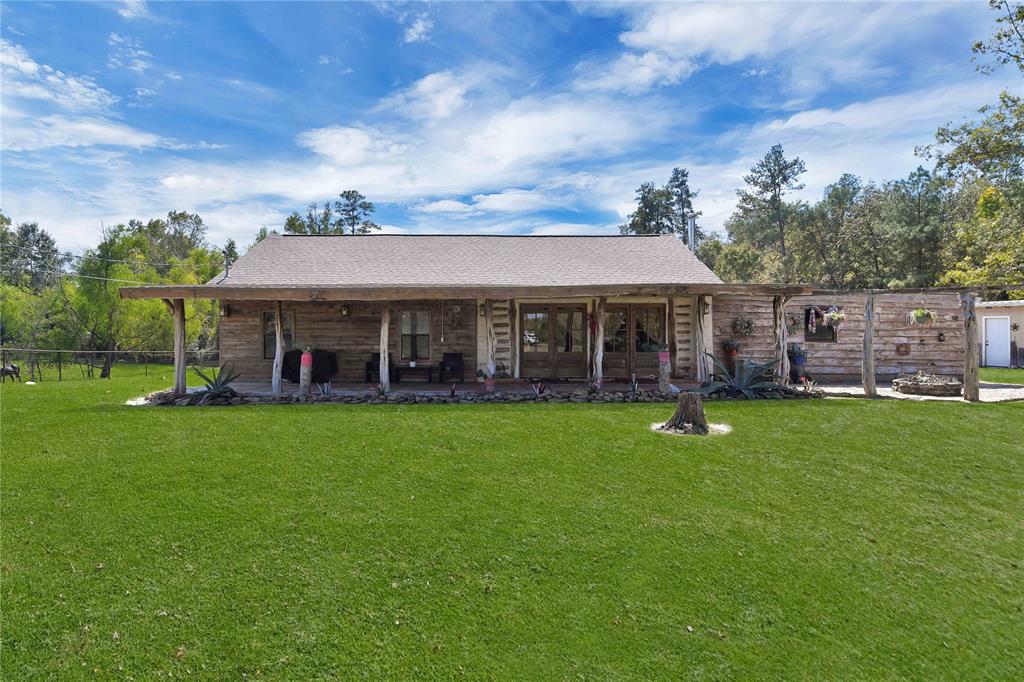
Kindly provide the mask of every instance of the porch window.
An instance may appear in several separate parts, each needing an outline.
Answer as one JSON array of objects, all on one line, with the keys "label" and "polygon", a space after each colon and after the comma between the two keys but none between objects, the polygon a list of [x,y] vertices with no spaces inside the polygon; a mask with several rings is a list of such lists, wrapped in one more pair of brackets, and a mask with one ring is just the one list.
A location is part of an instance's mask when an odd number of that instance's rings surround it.
[{"label": "porch window", "polygon": [[[834,327],[824,324],[817,309],[813,307],[806,307],[804,317],[804,342],[830,342],[835,343],[837,339],[836,331]],[[811,321],[812,315],[816,316],[813,332],[811,328]]]},{"label": "porch window", "polygon": [[604,353],[627,353],[629,349],[628,330],[628,310],[624,308],[606,310],[604,317]]},{"label": "porch window", "polygon": [[637,307],[635,311],[635,352],[654,352],[667,349],[664,308],[659,307]]},{"label": "porch window", "polygon": [[[263,345],[263,359],[271,360],[275,358],[276,346],[275,317],[275,313],[271,311],[262,313]],[[289,312],[282,312],[282,320],[285,352],[293,345],[294,327],[294,320],[293,313]]]},{"label": "porch window", "polygon": [[402,311],[400,321],[401,351],[401,360],[426,360],[430,358],[430,322],[429,313],[425,311]]}]

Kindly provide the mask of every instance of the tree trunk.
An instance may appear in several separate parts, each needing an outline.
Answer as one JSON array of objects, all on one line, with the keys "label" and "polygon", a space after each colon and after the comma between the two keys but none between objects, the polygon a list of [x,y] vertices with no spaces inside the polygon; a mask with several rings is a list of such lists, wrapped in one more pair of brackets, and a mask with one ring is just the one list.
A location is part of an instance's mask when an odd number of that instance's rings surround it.
[{"label": "tree trunk", "polygon": [[101,379],[110,379],[114,355],[111,351],[104,354],[104,358],[100,376]]},{"label": "tree trunk", "polygon": [[682,392],[679,396],[675,412],[671,418],[660,427],[661,430],[669,430],[696,435],[707,435],[709,431],[703,407],[702,397],[698,393],[688,392]]},{"label": "tree trunk", "polygon": [[386,394],[390,394],[390,373],[389,340],[390,308],[386,300],[383,306],[381,317],[379,351],[379,386],[382,393]]},{"label": "tree trunk", "polygon": [[283,317],[281,301],[275,302],[275,353],[272,366],[272,394],[281,394],[283,389],[282,384],[282,373],[284,348]]},{"label": "tree trunk", "polygon": [[978,334],[975,305],[975,294],[970,291],[963,291],[959,294],[963,319],[965,327],[965,355],[964,359],[963,396],[966,401],[975,402],[979,401],[979,363]]},{"label": "tree trunk", "polygon": [[603,383],[604,328],[604,314],[606,301],[606,297],[601,297],[596,300],[594,309],[595,323],[595,331],[594,342],[592,379],[595,387],[600,388]]},{"label": "tree trunk", "polygon": [[865,301],[865,325],[863,338],[862,361],[862,383],[864,392],[866,397],[877,397],[877,390],[875,373],[874,352],[873,343],[875,314],[874,310],[875,298],[874,294],[867,294]]}]

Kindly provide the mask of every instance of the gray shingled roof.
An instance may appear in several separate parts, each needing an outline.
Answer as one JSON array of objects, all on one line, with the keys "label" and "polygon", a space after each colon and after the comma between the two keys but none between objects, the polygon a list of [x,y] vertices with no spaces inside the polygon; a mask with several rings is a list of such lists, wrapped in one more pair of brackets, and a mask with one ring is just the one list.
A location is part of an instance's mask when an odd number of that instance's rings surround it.
[{"label": "gray shingled roof", "polygon": [[496,287],[685,284],[718,283],[722,282],[675,236],[532,236],[420,235],[322,236],[272,235],[248,251],[231,268],[228,278],[220,276],[208,284],[237,287],[297,288],[329,288],[467,286]]}]

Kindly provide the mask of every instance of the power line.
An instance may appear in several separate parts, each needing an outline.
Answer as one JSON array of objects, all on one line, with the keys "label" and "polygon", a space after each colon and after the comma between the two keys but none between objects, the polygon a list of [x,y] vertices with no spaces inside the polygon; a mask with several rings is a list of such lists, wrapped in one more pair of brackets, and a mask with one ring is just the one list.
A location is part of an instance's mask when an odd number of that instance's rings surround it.
[{"label": "power line", "polygon": [[49,251],[27,247],[22,247],[12,244],[0,244],[0,247],[16,249],[27,252],[33,255],[51,254],[60,257],[74,258],[82,260],[95,260],[136,265],[149,265],[157,267],[188,267],[199,270],[200,266],[192,263],[162,263],[117,259],[111,259],[90,255],[89,256],[73,254],[69,252]]}]

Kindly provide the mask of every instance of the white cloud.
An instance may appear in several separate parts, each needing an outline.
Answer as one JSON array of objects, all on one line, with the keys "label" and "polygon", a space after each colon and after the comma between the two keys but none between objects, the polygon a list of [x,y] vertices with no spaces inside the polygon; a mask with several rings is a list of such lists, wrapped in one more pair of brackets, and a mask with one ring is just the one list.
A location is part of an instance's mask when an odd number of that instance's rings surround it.
[{"label": "white cloud", "polygon": [[124,18],[131,19],[142,18],[148,16],[149,10],[147,3],[143,0],[123,0],[117,10],[118,14]]},{"label": "white cloud", "polygon": [[473,71],[458,76],[449,71],[442,71],[429,74],[409,87],[383,99],[376,109],[382,111],[392,110],[413,118],[436,119],[448,118],[466,105],[465,96],[468,90],[481,79],[481,73]]},{"label": "white cloud", "polygon": [[444,199],[423,204],[416,207],[417,211],[422,213],[439,214],[464,214],[472,211],[473,207],[463,202],[450,199]]},{"label": "white cloud", "polygon": [[619,91],[638,93],[656,86],[672,85],[680,82],[696,70],[696,66],[691,60],[674,58],[651,51],[639,54],[628,52],[621,55],[610,63],[581,63],[576,69],[582,73],[575,86],[584,90]]},{"label": "white cloud", "polygon": [[331,126],[303,132],[296,138],[299,145],[309,149],[325,157],[334,163],[343,166],[360,164],[372,159],[385,160],[402,152],[405,148],[403,144],[374,129],[343,126]]},{"label": "white cloud", "polygon": [[137,149],[158,146],[161,137],[103,118],[97,117],[82,117],[72,118],[62,115],[32,117],[31,123],[27,125],[25,117],[19,117],[12,121],[5,110],[4,149],[15,152],[33,151],[53,147],[82,147],[105,145]]},{"label": "white cloud", "polygon": [[168,71],[166,74],[166,78],[173,80],[178,81],[182,80],[182,76],[176,72],[172,71]]},{"label": "white cloud", "polygon": [[115,49],[108,56],[107,67],[113,69],[126,68],[141,75],[148,69],[152,67],[152,54],[144,49],[139,39],[128,36],[123,36],[112,32],[108,38],[108,44]]},{"label": "white cloud", "polygon": [[433,22],[427,15],[418,15],[406,29],[404,33],[404,43],[412,43],[425,42],[430,39],[430,34],[433,28]]},{"label": "white cloud", "polygon": [[20,45],[14,44],[0,38],[0,70],[3,80],[3,93],[6,98],[17,98],[50,102],[66,110],[99,110],[108,108],[117,102],[118,98],[86,76],[73,76],[34,61]]}]

